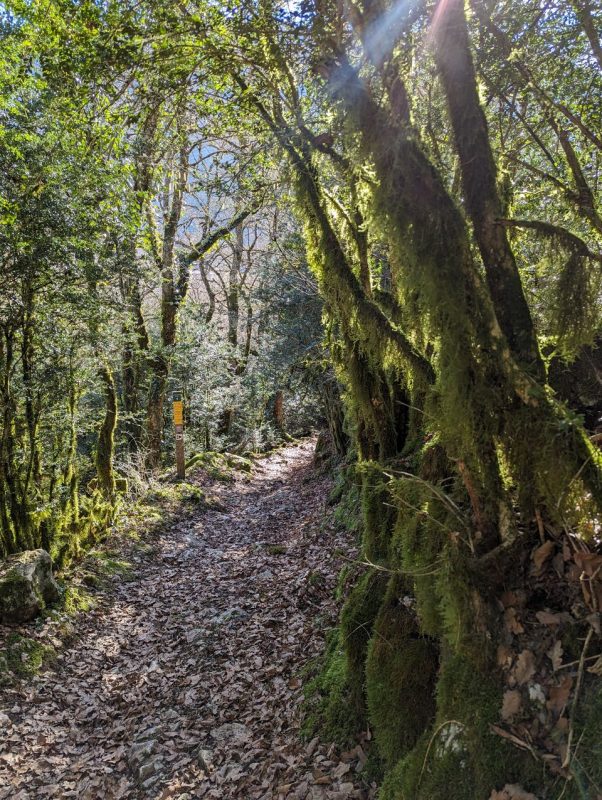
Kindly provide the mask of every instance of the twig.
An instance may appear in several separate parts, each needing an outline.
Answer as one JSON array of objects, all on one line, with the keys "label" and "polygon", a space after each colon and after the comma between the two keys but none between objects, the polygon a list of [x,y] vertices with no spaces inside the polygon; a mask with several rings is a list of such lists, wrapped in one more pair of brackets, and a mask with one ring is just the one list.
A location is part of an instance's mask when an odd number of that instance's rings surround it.
[{"label": "twig", "polygon": [[394,570],[372,562],[368,559],[364,560],[354,559],[347,556],[337,550],[336,555],[350,563],[375,569],[375,570],[384,572],[388,574],[401,575],[408,575],[416,577],[422,577],[432,575],[437,573],[439,569],[436,565],[441,563],[441,560],[425,567],[425,571],[412,571],[404,569],[400,569]]},{"label": "twig", "polygon": [[546,540],[545,535],[545,531],[542,518],[540,513],[539,508],[536,507],[535,511],[535,515],[539,534],[542,544],[544,544]]},{"label": "twig", "polygon": [[453,724],[457,725],[460,729],[464,730],[464,724],[456,720],[447,720],[440,725],[434,732],[429,742],[425,755],[416,788],[416,792],[420,786],[432,744],[442,729]]},{"label": "twig", "polygon": [[516,746],[520,748],[529,751],[536,761],[540,758],[537,753],[529,743],[497,725],[493,724],[490,724],[490,729],[499,736],[511,742]]},{"label": "twig", "polygon": [[[571,667],[577,665],[581,663],[581,659],[575,661],[563,664],[557,668],[562,669]],[[589,656],[583,660],[585,661],[594,660],[598,658],[602,658],[602,653],[593,656]]]}]

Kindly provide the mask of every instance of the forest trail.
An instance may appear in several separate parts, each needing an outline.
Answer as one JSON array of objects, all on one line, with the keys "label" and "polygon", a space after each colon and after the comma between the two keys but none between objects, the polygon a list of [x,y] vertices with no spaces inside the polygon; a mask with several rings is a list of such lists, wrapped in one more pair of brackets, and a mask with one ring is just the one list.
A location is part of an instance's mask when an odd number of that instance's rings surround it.
[{"label": "forest trail", "polygon": [[234,482],[218,489],[224,507],[182,520],[156,536],[152,553],[139,561],[133,580],[114,584],[104,608],[79,616],[75,643],[61,654],[57,666],[19,688],[6,691],[0,714],[0,798],[14,800],[33,798],[75,798],[89,800],[128,798],[239,798],[339,800],[372,796],[361,787],[359,772],[365,758],[361,746],[344,755],[324,743],[303,743],[300,737],[301,669],[323,649],[325,631],[334,624],[335,612],[332,595],[340,563],[334,551],[350,543],[325,520],[324,510],[329,482],[312,471],[313,440],[285,448],[258,463],[251,477],[239,475]]}]

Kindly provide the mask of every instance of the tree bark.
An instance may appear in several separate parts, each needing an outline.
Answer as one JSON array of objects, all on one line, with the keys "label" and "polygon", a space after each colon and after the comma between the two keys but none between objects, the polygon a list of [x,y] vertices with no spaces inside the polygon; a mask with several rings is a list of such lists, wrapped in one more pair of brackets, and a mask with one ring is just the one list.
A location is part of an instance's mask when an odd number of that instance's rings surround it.
[{"label": "tree bark", "polygon": [[544,368],[535,334],[533,323],[514,256],[509,244],[504,227],[496,222],[505,215],[497,186],[497,172],[490,142],[486,119],[479,101],[464,12],[464,0],[446,0],[445,4],[440,4],[433,23],[435,56],[447,100],[454,138],[460,161],[466,209],[471,220],[485,269],[486,278],[497,318],[513,354],[521,367],[539,380],[544,379]]},{"label": "tree bark", "polygon": [[99,431],[96,454],[96,462],[98,486],[106,499],[113,500],[115,493],[115,479],[113,469],[114,447],[114,437],[117,421],[117,398],[113,376],[108,365],[102,364],[98,371],[98,375],[103,385],[105,396],[105,415]]}]

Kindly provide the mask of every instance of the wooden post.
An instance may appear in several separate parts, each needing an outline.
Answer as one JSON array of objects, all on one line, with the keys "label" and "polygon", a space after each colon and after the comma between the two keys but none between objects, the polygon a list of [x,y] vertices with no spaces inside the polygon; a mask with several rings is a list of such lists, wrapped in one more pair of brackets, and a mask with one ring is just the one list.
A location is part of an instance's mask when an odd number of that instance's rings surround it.
[{"label": "wooden post", "polygon": [[176,456],[177,476],[180,480],[185,478],[185,462],[184,439],[184,430],[183,407],[182,394],[180,390],[175,390],[172,397],[173,403],[173,418],[175,430],[175,442]]}]

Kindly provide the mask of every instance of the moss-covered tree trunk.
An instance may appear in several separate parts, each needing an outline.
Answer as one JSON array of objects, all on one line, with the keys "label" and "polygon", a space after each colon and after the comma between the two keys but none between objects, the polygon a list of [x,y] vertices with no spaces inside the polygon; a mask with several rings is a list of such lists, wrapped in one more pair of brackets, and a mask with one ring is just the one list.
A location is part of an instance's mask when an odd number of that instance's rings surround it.
[{"label": "moss-covered tree trunk", "polygon": [[[302,110],[282,56],[274,55],[269,68],[282,75],[290,116],[277,95],[267,102],[238,74],[234,80],[290,157],[299,206],[305,219],[308,256],[336,328],[335,360],[347,387],[347,406],[360,456],[357,467],[362,487],[364,554],[371,567],[353,590],[343,612],[338,650],[324,673],[339,679],[331,694],[337,704],[350,702],[370,724],[387,774],[381,795],[388,800],[488,799],[507,785],[521,785],[539,797],[554,798],[556,775],[566,780],[565,794],[573,798],[595,796],[600,769],[592,766],[597,746],[581,692],[602,706],[598,678],[582,680],[584,660],[601,637],[590,617],[598,609],[600,556],[584,538],[574,545],[570,527],[593,523],[602,509],[600,459],[578,421],[557,404],[549,390],[530,311],[510,243],[499,220],[504,210],[496,185],[496,164],[477,90],[461,0],[439,3],[428,43],[436,42],[436,57],[464,189],[462,206],[452,197],[444,172],[430,157],[412,123],[411,99],[402,74],[403,57],[370,50],[378,25],[397,18],[397,5],[368,0],[341,8],[317,1],[314,22],[316,69],[324,80],[343,135],[333,163],[367,171],[368,219],[390,250],[393,296],[382,299],[366,277],[365,247],[351,254],[345,230],[335,224],[317,155],[329,151],[303,128]],[[423,420],[412,420],[411,448],[400,459],[410,420],[395,412],[415,406]],[[564,648],[570,654],[565,675],[551,654]],[[596,583],[580,595],[579,572]],[[574,747],[579,736],[587,767],[583,771]],[[572,623],[562,630],[556,626],[569,607]],[[410,330],[398,327],[409,304]]]},{"label": "moss-covered tree trunk", "polygon": [[114,454],[114,436],[117,423],[117,396],[113,376],[108,365],[102,364],[97,372],[101,381],[105,397],[105,413],[99,431],[96,452],[96,463],[98,487],[107,500],[112,501],[115,494],[115,479],[113,466]]},{"label": "moss-covered tree trunk", "polygon": [[150,383],[147,408],[147,465],[154,470],[160,466],[164,421],[164,403],[166,394],[169,365],[166,356],[158,352],[150,361],[152,372]]},{"label": "moss-covered tree trunk", "polygon": [[166,181],[166,194],[169,198],[169,206],[162,237],[158,234],[153,210],[149,205],[147,215],[152,238],[154,259],[161,278],[161,338],[158,352],[150,359],[151,379],[147,409],[147,460],[150,468],[158,468],[161,458],[161,447],[164,421],[163,414],[170,364],[171,353],[176,341],[178,308],[185,296],[187,285],[187,271],[183,272],[186,278],[182,288],[176,277],[175,250],[177,232],[180,221],[189,167],[189,145],[184,131],[181,131],[182,141],[177,157],[174,172]]}]

